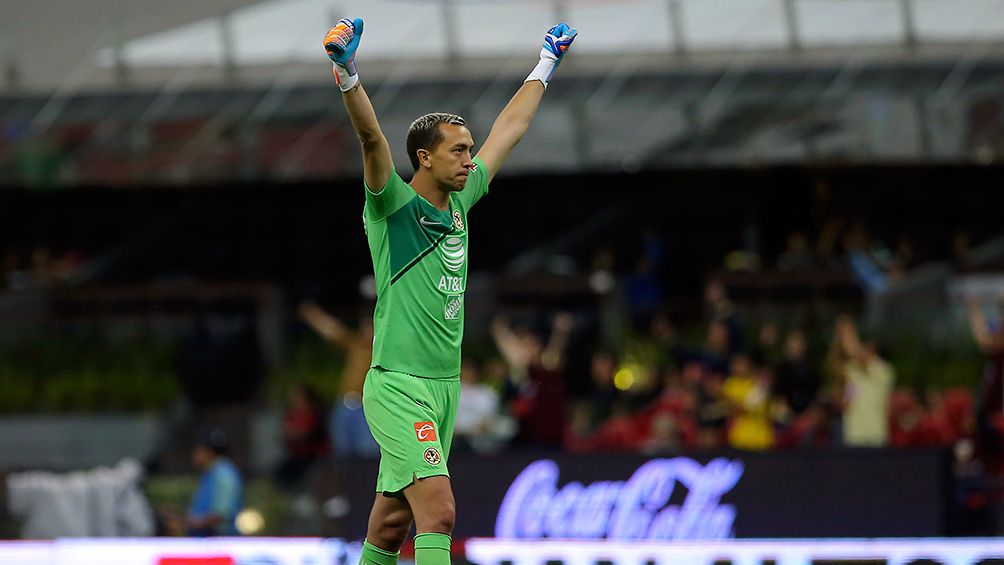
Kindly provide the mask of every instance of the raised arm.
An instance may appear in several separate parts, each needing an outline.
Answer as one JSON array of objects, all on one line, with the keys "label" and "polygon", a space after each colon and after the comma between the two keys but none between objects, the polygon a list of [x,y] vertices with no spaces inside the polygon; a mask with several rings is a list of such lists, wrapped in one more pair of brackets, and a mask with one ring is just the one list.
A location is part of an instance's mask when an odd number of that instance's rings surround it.
[{"label": "raised arm", "polygon": [[525,351],[519,342],[519,340],[510,327],[507,321],[501,317],[496,317],[491,324],[491,334],[494,340],[498,350],[502,356],[510,366],[521,369],[525,368],[529,361]]},{"label": "raised arm", "polygon": [[302,320],[327,341],[343,347],[349,347],[354,334],[339,320],[321,308],[315,302],[309,301],[300,305],[299,312]]},{"label": "raised arm", "polygon": [[548,82],[577,34],[577,30],[571,28],[564,22],[548,30],[540,54],[540,61],[527,78],[522,86],[508,103],[495,121],[489,134],[477,155],[484,163],[490,179],[497,173],[513,148],[527,131],[539,105]]},{"label": "raised arm", "polygon": [[548,342],[542,354],[542,363],[545,368],[553,370],[561,367],[564,363],[565,353],[571,332],[575,323],[574,316],[568,313],[560,313],[555,316],[552,321],[552,331]]},{"label": "raised arm", "polygon": [[364,180],[370,189],[378,191],[384,186],[393,172],[393,162],[390,147],[380,128],[374,109],[365,91],[359,82],[354,59],[363,30],[363,20],[357,17],[355,20],[343,19],[329,31],[324,40],[324,45],[329,57],[334,63],[333,71],[338,85],[343,94],[343,101],[353,127],[362,147],[364,166]]}]

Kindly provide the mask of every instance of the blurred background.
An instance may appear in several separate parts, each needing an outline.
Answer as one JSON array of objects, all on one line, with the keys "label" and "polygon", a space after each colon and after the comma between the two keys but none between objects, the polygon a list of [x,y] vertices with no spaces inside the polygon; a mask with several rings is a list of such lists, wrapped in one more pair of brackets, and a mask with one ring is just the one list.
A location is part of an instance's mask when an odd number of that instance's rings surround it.
[{"label": "blurred background", "polygon": [[[571,55],[551,84],[533,125],[474,214],[460,418],[451,464],[461,510],[457,539],[502,533],[496,515],[509,483],[535,460],[555,461],[564,471],[556,482],[626,481],[647,460],[737,461],[747,474],[718,493],[734,514],[727,527],[676,532],[675,537],[994,536],[1004,531],[1004,47],[1004,0],[92,0],[7,0],[0,5],[0,392],[0,538],[235,533],[185,522],[215,461],[233,461],[240,494],[237,534],[362,538],[377,462],[358,404],[369,351],[374,284],[362,223],[361,155],[319,40],[340,16],[366,19],[358,66],[403,177],[410,173],[403,137],[413,118],[433,110],[462,114],[478,143],[535,62],[544,30],[563,19],[581,30]],[[681,488],[660,504],[681,503],[696,489],[680,477]],[[514,537],[563,537],[546,529],[504,530]],[[812,501],[803,517],[790,499]]]}]

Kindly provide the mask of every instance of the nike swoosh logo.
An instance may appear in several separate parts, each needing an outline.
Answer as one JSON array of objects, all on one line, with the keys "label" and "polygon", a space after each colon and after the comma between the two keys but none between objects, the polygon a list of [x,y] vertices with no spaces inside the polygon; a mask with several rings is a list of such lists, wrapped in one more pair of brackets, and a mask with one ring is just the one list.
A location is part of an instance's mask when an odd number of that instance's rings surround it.
[{"label": "nike swoosh logo", "polygon": [[420,223],[424,225],[431,226],[442,226],[443,224],[439,222],[436,222],[428,221],[425,215],[420,218]]}]

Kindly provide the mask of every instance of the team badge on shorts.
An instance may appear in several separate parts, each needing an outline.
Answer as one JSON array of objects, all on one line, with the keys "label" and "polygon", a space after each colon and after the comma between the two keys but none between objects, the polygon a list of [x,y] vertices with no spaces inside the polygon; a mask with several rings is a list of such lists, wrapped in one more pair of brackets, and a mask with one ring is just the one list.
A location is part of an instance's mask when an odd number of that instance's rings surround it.
[{"label": "team badge on shorts", "polygon": [[430,447],[425,450],[424,454],[424,458],[427,463],[432,466],[437,466],[441,463],[442,459],[441,455],[437,449],[433,447]]},{"label": "team badge on shorts", "polygon": [[455,227],[460,230],[464,230],[464,224],[461,213],[458,209],[453,212],[453,219]]},{"label": "team badge on shorts", "polygon": [[437,436],[435,430],[434,425],[430,420],[425,422],[418,422],[414,424],[417,438],[419,442],[437,441]]}]

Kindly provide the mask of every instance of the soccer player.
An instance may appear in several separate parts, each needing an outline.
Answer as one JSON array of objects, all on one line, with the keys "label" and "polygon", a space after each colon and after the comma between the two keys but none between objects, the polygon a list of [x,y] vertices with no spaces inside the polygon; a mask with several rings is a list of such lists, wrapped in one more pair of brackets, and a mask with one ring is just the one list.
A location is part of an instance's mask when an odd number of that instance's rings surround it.
[{"label": "soccer player", "polygon": [[416,525],[415,554],[417,565],[450,564],[450,537],[455,521],[455,504],[447,467],[458,401],[469,227],[467,213],[488,191],[489,183],[529,127],[549,81],[578,32],[563,22],[547,31],[539,61],[521,87],[499,115],[481,149],[473,156],[474,140],[461,116],[434,112],[418,118],[408,130],[406,144],[414,174],[409,184],[394,170],[390,147],[356,71],[355,56],[363,30],[363,20],[341,19],[323,40],[347,111],[363,150],[365,193],[363,217],[377,284],[377,302],[374,317],[375,336],[371,366],[364,383],[363,402],[367,422],[382,451],[374,500],[361,559],[362,564],[393,565],[413,521]]}]

